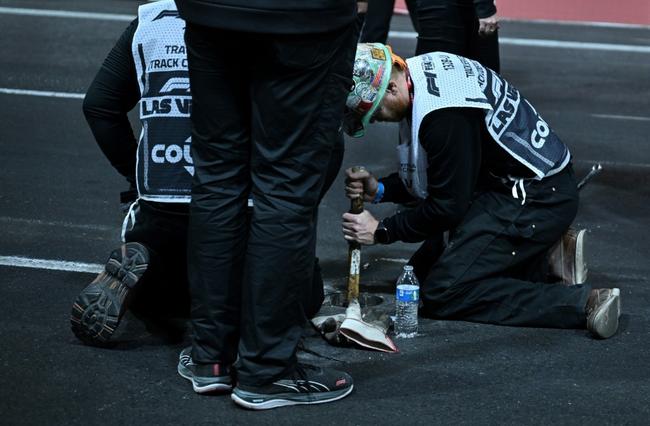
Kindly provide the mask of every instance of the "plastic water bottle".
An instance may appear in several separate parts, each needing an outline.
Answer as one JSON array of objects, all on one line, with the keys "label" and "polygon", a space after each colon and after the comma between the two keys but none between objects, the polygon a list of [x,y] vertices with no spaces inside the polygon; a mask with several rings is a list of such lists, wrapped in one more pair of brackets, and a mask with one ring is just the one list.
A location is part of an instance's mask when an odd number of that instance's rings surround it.
[{"label": "plastic water bottle", "polygon": [[417,333],[418,327],[419,288],[419,283],[411,265],[405,265],[402,273],[397,281],[396,296],[396,308],[395,331],[397,337],[408,338],[415,337]]}]

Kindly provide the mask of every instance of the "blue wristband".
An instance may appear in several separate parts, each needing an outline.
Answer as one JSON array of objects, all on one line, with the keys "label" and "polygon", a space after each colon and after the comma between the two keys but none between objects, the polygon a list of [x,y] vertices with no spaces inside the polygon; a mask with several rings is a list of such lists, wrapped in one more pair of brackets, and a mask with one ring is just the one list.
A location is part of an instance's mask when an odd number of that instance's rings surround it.
[{"label": "blue wristband", "polygon": [[383,183],[381,182],[379,182],[376,194],[373,200],[372,201],[373,204],[376,204],[380,202],[384,195],[385,188]]}]

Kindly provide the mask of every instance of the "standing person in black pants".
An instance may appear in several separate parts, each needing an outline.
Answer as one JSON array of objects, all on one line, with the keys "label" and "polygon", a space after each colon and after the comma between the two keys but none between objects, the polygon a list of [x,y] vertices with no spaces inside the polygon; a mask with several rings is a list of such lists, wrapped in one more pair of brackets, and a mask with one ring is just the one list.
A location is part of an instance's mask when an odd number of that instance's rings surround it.
[{"label": "standing person in black pants", "polygon": [[416,49],[416,55],[438,51],[452,53],[477,60],[483,65],[495,71],[500,73],[500,61],[498,41],[498,24],[497,9],[493,0],[417,0],[416,10],[418,38]]},{"label": "standing person in black pants", "polygon": [[[300,297],[313,274],[315,214],[327,167],[338,138],[346,96],[352,84],[351,74],[356,40],[356,1],[318,0],[308,2],[251,0],[176,0],[178,10],[187,23],[185,36],[193,98],[192,121],[192,154],[195,169],[190,210],[188,261],[193,337],[191,350],[182,352],[178,370],[189,371],[196,392],[232,388],[231,370],[234,364],[238,379],[231,398],[239,405],[257,410],[289,405],[320,403],[341,399],[352,391],[352,378],[344,372],[299,364],[295,353],[306,321]],[[250,221],[244,220],[248,198],[254,202]]]}]

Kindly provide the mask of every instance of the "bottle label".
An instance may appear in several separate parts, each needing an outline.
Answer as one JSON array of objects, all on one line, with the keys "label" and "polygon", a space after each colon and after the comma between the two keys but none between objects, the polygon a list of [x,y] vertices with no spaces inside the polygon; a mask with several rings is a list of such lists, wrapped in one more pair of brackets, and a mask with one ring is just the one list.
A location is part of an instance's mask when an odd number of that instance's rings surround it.
[{"label": "bottle label", "polygon": [[402,286],[398,286],[396,292],[396,300],[400,302],[419,302],[419,287],[412,285],[404,285]]}]

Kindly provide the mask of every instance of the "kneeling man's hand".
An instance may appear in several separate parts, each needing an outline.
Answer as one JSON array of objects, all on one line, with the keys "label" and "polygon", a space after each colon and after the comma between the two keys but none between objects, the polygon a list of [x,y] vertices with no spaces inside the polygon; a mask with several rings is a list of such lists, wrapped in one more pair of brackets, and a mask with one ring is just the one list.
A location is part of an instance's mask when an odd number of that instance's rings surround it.
[{"label": "kneeling man's hand", "polygon": [[361,167],[360,170],[354,170],[354,168],[350,168],[346,170],[345,191],[346,196],[351,200],[357,198],[362,197],[364,201],[369,202],[373,201],[376,195],[378,188],[378,182],[377,178],[365,169]]},{"label": "kneeling man's hand", "polygon": [[371,245],[375,244],[374,234],[379,222],[373,217],[371,213],[365,210],[360,214],[345,213],[343,216],[342,231],[343,229],[344,238],[349,241],[354,241],[366,245]]}]

